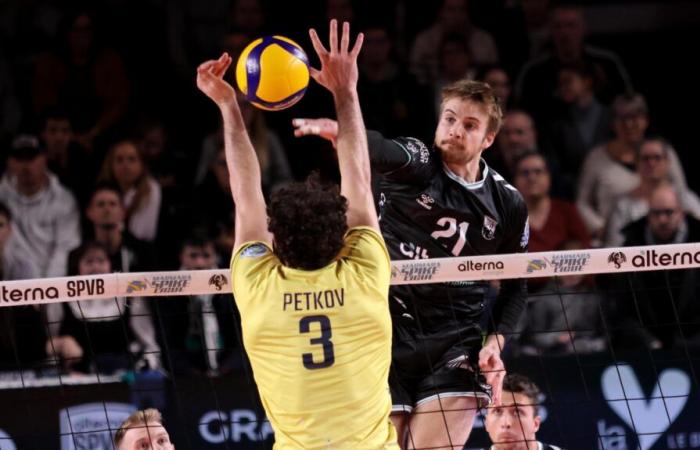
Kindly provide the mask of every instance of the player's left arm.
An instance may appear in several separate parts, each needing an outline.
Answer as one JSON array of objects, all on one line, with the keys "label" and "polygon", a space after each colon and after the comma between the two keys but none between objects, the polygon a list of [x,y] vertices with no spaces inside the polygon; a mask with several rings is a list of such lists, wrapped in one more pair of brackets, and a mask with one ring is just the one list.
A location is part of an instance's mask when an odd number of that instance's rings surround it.
[{"label": "player's left arm", "polygon": [[[500,404],[502,381],[506,374],[505,367],[500,356],[506,341],[506,337],[515,333],[518,322],[525,307],[527,295],[527,287],[525,279],[503,280],[492,313],[492,322],[489,332],[479,356],[479,365],[487,381],[492,387],[493,401],[495,405]],[[513,214],[509,223],[510,232],[499,250],[499,253],[520,253],[528,251],[529,227],[527,208],[523,200],[518,195],[516,203],[513,207]]]},{"label": "player's left arm", "polygon": [[211,60],[204,63],[197,69],[197,87],[218,105],[223,119],[225,152],[231,189],[236,210],[234,252],[245,242],[260,241],[270,244],[272,240],[268,230],[266,206],[261,187],[261,176],[259,163],[245,126],[233,87],[222,78],[231,63],[231,57],[225,52],[218,60]]}]

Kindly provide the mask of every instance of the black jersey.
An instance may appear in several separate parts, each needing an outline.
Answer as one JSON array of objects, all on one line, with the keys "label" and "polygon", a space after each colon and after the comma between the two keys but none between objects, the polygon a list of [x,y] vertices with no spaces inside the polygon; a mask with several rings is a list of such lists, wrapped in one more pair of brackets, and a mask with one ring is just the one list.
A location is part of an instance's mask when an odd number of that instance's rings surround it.
[{"label": "black jersey", "polygon": [[[467,183],[444,166],[439,153],[429,148],[421,141],[413,138],[384,139],[372,132],[369,137],[373,166],[382,174],[379,184],[380,227],[392,260],[500,254],[523,252],[527,250],[528,237],[527,208],[519,192],[481,160],[482,176],[478,182]],[[484,299],[489,287],[488,282],[454,282],[448,283],[396,285],[391,287],[393,313],[400,313],[402,308],[420,315],[424,324],[440,326],[445,316],[477,323],[484,309]],[[512,331],[523,308],[525,299],[525,281],[509,280],[502,283],[499,298],[494,310],[496,331],[504,332]],[[387,154],[394,152],[393,165],[387,163]]]}]

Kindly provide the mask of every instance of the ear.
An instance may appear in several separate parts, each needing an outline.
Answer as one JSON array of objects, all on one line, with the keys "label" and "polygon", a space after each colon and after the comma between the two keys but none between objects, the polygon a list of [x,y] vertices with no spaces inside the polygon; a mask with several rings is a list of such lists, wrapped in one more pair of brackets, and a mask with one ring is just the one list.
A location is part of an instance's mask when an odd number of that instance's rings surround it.
[{"label": "ear", "polygon": [[482,151],[490,147],[493,143],[495,139],[496,133],[497,132],[491,131],[487,131],[484,138],[482,142]]},{"label": "ear", "polygon": [[538,415],[534,417],[534,430],[536,433],[539,429],[541,424],[541,417]]}]

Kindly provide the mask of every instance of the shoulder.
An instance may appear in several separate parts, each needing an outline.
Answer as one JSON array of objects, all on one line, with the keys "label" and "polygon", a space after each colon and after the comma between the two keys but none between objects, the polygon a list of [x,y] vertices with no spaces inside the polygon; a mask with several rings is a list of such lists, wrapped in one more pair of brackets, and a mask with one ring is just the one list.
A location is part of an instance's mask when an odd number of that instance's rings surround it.
[{"label": "shoulder", "polygon": [[397,137],[390,140],[393,142],[405,151],[410,157],[412,161],[417,160],[422,163],[428,163],[432,157],[436,156],[434,150],[430,148],[421,140],[413,137]]},{"label": "shoulder", "polygon": [[493,188],[496,194],[503,198],[506,203],[505,207],[510,208],[515,207],[519,210],[527,210],[525,202],[519,191],[512,185],[506,181],[504,177],[490,167],[487,166],[487,173],[486,178],[491,179]]},{"label": "shoulder", "polygon": [[259,241],[250,241],[244,243],[237,248],[232,255],[230,268],[232,277],[233,292],[236,297],[239,297],[241,293],[249,293],[249,288],[253,285],[258,284],[260,280],[268,275],[279,263],[271,248],[266,243]]},{"label": "shoulder", "polygon": [[642,245],[645,243],[644,233],[647,223],[646,216],[630,223],[622,229],[622,232],[625,237],[625,246]]},{"label": "shoulder", "polygon": [[379,231],[373,228],[363,226],[350,228],[345,236],[345,240],[344,257],[354,258],[355,256],[372,257],[382,260],[386,259],[387,265],[389,262],[389,257],[385,242]]}]

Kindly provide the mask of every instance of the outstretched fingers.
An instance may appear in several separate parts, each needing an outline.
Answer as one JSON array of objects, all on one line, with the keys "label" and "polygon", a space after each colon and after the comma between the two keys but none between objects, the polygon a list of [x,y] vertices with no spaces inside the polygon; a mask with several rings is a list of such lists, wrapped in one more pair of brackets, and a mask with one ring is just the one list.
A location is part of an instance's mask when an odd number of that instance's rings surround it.
[{"label": "outstretched fingers", "polygon": [[353,58],[357,58],[357,57],[362,47],[364,39],[364,35],[363,33],[359,33],[357,37],[354,45],[351,51],[350,50],[350,54]]},{"label": "outstretched fingers", "polygon": [[333,18],[330,22],[330,27],[329,35],[330,33],[329,39],[330,53],[333,54],[338,52],[338,37],[337,20]]}]

